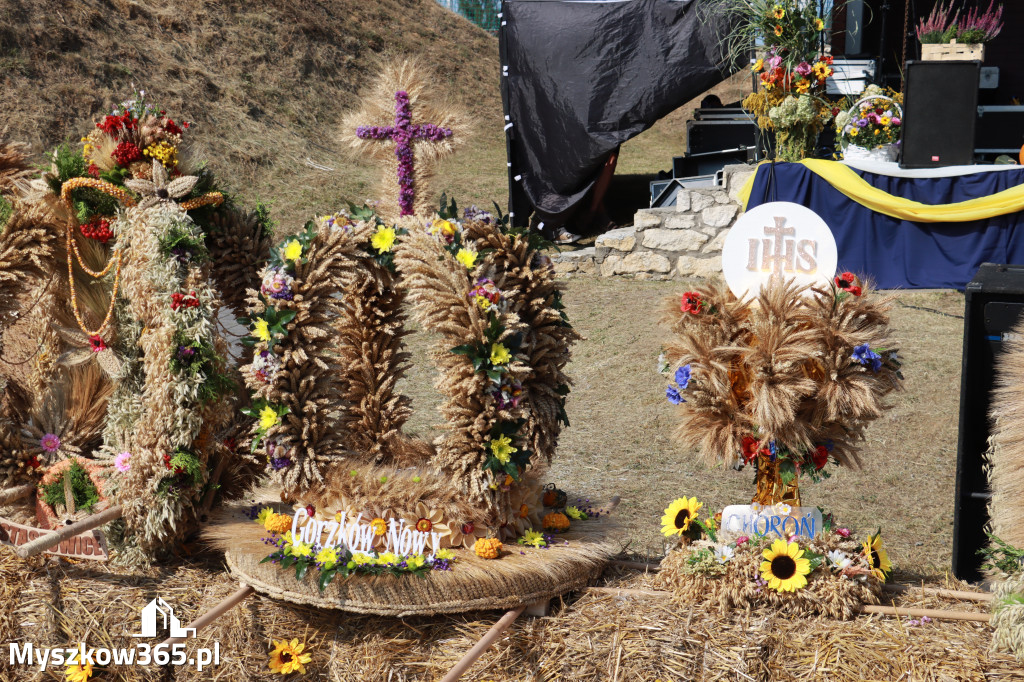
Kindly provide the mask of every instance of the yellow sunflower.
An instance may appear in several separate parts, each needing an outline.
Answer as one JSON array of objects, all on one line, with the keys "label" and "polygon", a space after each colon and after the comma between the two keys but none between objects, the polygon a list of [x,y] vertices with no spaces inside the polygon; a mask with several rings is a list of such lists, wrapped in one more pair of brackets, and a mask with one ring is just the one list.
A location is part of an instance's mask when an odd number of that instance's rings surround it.
[{"label": "yellow sunflower", "polygon": [[87,682],[93,675],[92,663],[87,661],[84,666],[80,663],[73,665],[67,667],[65,673],[65,680],[69,682]]},{"label": "yellow sunflower", "polygon": [[784,18],[786,13],[784,8],[780,5],[774,5],[773,15],[775,19],[780,19]]},{"label": "yellow sunflower", "polygon": [[774,34],[777,36],[781,37],[783,33],[783,27],[780,25],[776,25],[774,28]]},{"label": "yellow sunflower", "polygon": [[289,643],[286,639],[274,643],[275,647],[270,655],[269,667],[272,672],[285,676],[293,672],[306,673],[305,664],[310,663],[312,659],[311,655],[307,653],[302,653],[306,645],[294,639]]},{"label": "yellow sunflower", "polygon": [[892,570],[892,565],[887,552],[883,547],[880,534],[876,534],[871,536],[863,543],[862,552],[870,565],[872,574],[880,580],[884,582]]},{"label": "yellow sunflower", "polygon": [[819,17],[814,20],[814,27],[816,31],[822,31],[824,27],[824,20]]},{"label": "yellow sunflower", "polygon": [[806,576],[811,572],[810,560],[803,558],[804,552],[797,543],[787,543],[783,538],[775,541],[769,549],[764,550],[763,555],[766,560],[761,563],[760,570],[762,579],[768,582],[768,587],[781,592],[794,592],[806,586],[807,582]]},{"label": "yellow sunflower", "polygon": [[674,500],[665,511],[662,520],[662,533],[667,537],[680,536],[690,528],[691,524],[697,517],[697,512],[704,505],[696,497],[688,498],[684,497]]}]

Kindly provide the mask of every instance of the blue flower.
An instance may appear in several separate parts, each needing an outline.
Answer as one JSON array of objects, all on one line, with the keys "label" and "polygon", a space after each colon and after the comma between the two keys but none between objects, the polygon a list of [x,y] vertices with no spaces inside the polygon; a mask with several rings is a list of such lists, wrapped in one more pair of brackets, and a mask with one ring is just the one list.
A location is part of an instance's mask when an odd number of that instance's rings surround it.
[{"label": "blue flower", "polygon": [[854,348],[852,359],[864,366],[871,365],[873,371],[877,373],[882,368],[882,361],[881,356],[870,349],[868,344],[862,344]]},{"label": "blue flower", "polygon": [[686,365],[677,369],[675,373],[675,380],[678,385],[680,390],[684,390],[687,388],[691,375],[691,369],[689,364]]},{"label": "blue flower", "polygon": [[675,387],[670,384],[666,390],[666,396],[670,403],[677,405],[681,403],[686,402],[682,397],[679,392]]}]

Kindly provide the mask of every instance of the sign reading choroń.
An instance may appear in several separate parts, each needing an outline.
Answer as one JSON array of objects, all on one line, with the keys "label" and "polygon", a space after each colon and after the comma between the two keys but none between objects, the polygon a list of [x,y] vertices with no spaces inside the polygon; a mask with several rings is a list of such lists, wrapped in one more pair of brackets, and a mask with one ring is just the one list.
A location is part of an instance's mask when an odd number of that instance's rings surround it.
[{"label": "sign reading choro\u0144", "polygon": [[801,285],[830,284],[838,266],[837,247],[834,237],[824,220],[809,208],[790,202],[772,202],[758,206],[741,216],[725,238],[722,254],[723,274],[730,289],[738,299],[756,297],[761,287],[770,281],[792,280]]},{"label": "sign reading choro\u0144", "polygon": [[[91,530],[66,539],[56,546],[46,550],[47,553],[75,558],[99,560],[104,561],[108,559],[108,552],[104,534],[98,530]],[[23,525],[0,517],[0,544],[18,547],[53,531]]]}]

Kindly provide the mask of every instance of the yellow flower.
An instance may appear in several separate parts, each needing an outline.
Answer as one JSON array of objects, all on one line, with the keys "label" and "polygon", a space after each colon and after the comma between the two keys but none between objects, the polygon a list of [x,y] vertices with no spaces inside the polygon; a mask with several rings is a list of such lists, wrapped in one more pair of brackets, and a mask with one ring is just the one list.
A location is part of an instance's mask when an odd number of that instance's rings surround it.
[{"label": "yellow flower", "polygon": [[294,239],[285,244],[283,256],[285,260],[297,261],[301,258],[303,249],[302,245],[298,240]]},{"label": "yellow flower", "polygon": [[270,507],[263,507],[259,512],[255,521],[261,525],[265,525],[266,521],[276,512]]},{"label": "yellow flower", "polygon": [[783,539],[777,539],[770,548],[763,551],[764,560],[760,566],[761,578],[768,582],[768,587],[780,592],[794,592],[806,586],[807,582],[806,576],[811,572],[810,561],[803,557],[805,551],[796,543],[788,543]]},{"label": "yellow flower", "polygon": [[578,508],[574,506],[568,506],[565,511],[566,515],[575,520],[585,520],[589,518],[587,514]]},{"label": "yellow flower", "polygon": [[283,514],[274,513],[265,521],[264,526],[265,530],[272,533],[284,533],[290,530],[292,523],[292,518]]},{"label": "yellow flower", "polygon": [[472,269],[475,265],[477,256],[477,252],[463,248],[460,248],[456,255],[456,259],[468,269]]},{"label": "yellow flower", "polygon": [[451,561],[456,556],[453,550],[447,548],[436,550],[435,557],[439,559]]},{"label": "yellow flower", "polygon": [[862,552],[870,565],[872,574],[880,580],[885,581],[892,570],[892,564],[888,556],[887,551],[883,548],[880,534],[876,534],[871,536],[863,543]]},{"label": "yellow flower", "polygon": [[503,365],[509,362],[511,358],[511,355],[508,349],[501,343],[496,343],[492,345],[490,359],[491,365]]},{"label": "yellow flower", "polygon": [[536,547],[545,547],[547,544],[542,533],[532,530],[527,530],[519,540],[520,544]]},{"label": "yellow flower", "polygon": [[395,228],[380,226],[371,239],[371,246],[380,253],[391,252],[397,237]]},{"label": "yellow flower", "polygon": [[375,564],[383,566],[389,564],[398,564],[400,560],[398,556],[391,552],[385,552],[377,557]]},{"label": "yellow flower", "polygon": [[851,137],[856,137],[859,133],[859,129],[857,128],[853,128],[849,133]]},{"label": "yellow flower", "polygon": [[810,82],[806,80],[799,80],[796,85],[796,89],[798,93],[805,93],[809,90]]},{"label": "yellow flower", "polygon": [[378,517],[371,521],[370,525],[374,532],[374,536],[383,536],[387,531],[387,524],[385,520]]},{"label": "yellow flower", "polygon": [[781,36],[783,33],[783,27],[780,25],[776,25],[774,28],[774,32],[776,36]]},{"label": "yellow flower", "polygon": [[260,342],[269,343],[271,340],[271,335],[268,322],[263,319],[256,319],[253,330],[253,334]]},{"label": "yellow flower", "polygon": [[512,446],[512,441],[509,436],[503,435],[498,438],[490,440],[490,448],[494,456],[500,463],[505,464],[509,462],[511,454],[519,450]]},{"label": "yellow flower", "polygon": [[324,565],[325,568],[332,568],[337,562],[339,558],[337,548],[333,547],[325,547],[317,553],[315,558],[316,562]]},{"label": "yellow flower", "polygon": [[439,232],[446,236],[451,236],[455,234],[456,230],[456,226],[450,221],[438,218],[432,222],[431,226],[428,232],[433,235]]},{"label": "yellow flower", "polygon": [[307,543],[299,543],[297,544],[293,544],[290,549],[290,554],[299,557],[308,557],[312,555],[312,546]]},{"label": "yellow flower", "polygon": [[769,91],[773,90],[776,86],[776,84],[771,82],[763,82],[762,84],[765,90]]},{"label": "yellow flower", "polygon": [[881,117],[880,122],[883,126],[889,126],[891,122],[891,118],[889,117],[883,117],[885,116]]},{"label": "yellow flower", "polygon": [[773,15],[775,19],[780,19],[784,18],[786,13],[784,8],[780,5],[774,5]]},{"label": "yellow flower", "polygon": [[764,67],[764,62],[763,58],[759,58],[752,67],[752,71],[756,73],[762,71]]},{"label": "yellow flower", "polygon": [[274,643],[275,647],[270,655],[269,667],[272,672],[285,676],[293,672],[306,673],[305,664],[310,663],[312,659],[311,655],[307,653],[302,653],[305,647],[304,643],[300,644],[296,638],[289,643],[286,639]]},{"label": "yellow flower", "polygon": [[814,20],[814,27],[816,31],[822,31],[824,27],[824,20],[819,17]]},{"label": "yellow flower", "polygon": [[279,416],[276,410],[275,410],[269,406],[265,406],[260,410],[259,417],[259,425],[260,429],[265,431],[268,430],[279,423]]},{"label": "yellow flower", "polygon": [[178,165],[177,153],[177,149],[163,140],[145,148],[143,152],[145,155],[156,159],[166,168],[171,169]]},{"label": "yellow flower", "polygon": [[375,563],[375,558],[371,555],[364,553],[354,553],[352,556],[352,561],[358,566],[368,565]]},{"label": "yellow flower", "polygon": [[492,304],[489,299],[482,295],[475,295],[474,300],[481,309],[485,311],[489,310]]},{"label": "yellow flower", "polygon": [[65,679],[69,682],[87,682],[92,676],[93,670],[91,662],[86,661],[84,667],[80,662],[74,665],[68,666],[65,672]]},{"label": "yellow flower", "polygon": [[691,523],[697,518],[697,513],[703,505],[696,497],[689,498],[683,497],[675,500],[666,509],[662,518],[662,532],[665,537],[680,536],[690,528]]},{"label": "yellow flower", "polygon": [[425,558],[421,555],[417,555],[415,556],[411,556],[406,558],[406,562],[407,566],[410,570],[415,570],[420,568],[425,565]]}]

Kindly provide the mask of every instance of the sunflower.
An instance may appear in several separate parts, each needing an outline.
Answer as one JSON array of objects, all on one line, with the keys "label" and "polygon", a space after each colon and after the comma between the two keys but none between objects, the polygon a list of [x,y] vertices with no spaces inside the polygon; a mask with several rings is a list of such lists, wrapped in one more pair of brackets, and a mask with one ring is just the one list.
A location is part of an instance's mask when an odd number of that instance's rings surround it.
[{"label": "sunflower", "polygon": [[86,682],[92,677],[93,673],[92,663],[87,661],[84,666],[80,663],[73,665],[67,667],[65,671],[65,680],[68,682]]},{"label": "sunflower", "polygon": [[773,11],[772,15],[776,19],[781,19],[785,17],[785,9],[780,5],[775,5]]},{"label": "sunflower", "polygon": [[880,580],[884,582],[892,570],[892,565],[887,552],[882,545],[880,533],[873,534],[863,543],[862,552],[871,567],[871,573]]},{"label": "sunflower", "polygon": [[690,529],[691,523],[696,519],[698,510],[704,505],[695,498],[688,498],[684,497],[674,500],[665,511],[662,520],[662,532],[667,538],[675,535],[680,536],[686,531]]},{"label": "sunflower", "polygon": [[774,30],[774,34],[779,37],[781,37],[783,33],[784,29],[781,25],[775,25]]},{"label": "sunflower", "polygon": [[764,550],[763,555],[766,560],[761,563],[760,570],[762,579],[768,582],[767,586],[780,592],[794,592],[806,586],[807,582],[806,576],[811,572],[810,560],[803,558],[804,552],[797,543],[787,543],[783,538],[775,541],[769,549]]},{"label": "sunflower", "polygon": [[311,662],[312,656],[307,653],[302,653],[305,647],[304,643],[300,644],[296,638],[289,643],[286,639],[274,643],[275,647],[270,655],[269,667],[272,672],[285,676],[293,672],[306,673],[305,664]]}]

